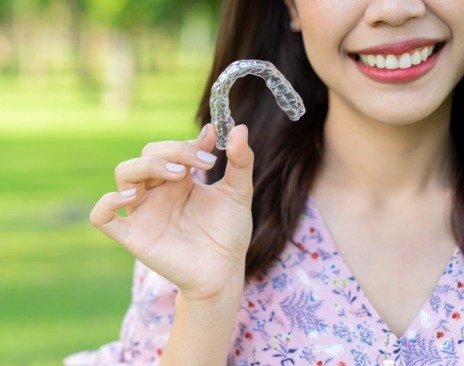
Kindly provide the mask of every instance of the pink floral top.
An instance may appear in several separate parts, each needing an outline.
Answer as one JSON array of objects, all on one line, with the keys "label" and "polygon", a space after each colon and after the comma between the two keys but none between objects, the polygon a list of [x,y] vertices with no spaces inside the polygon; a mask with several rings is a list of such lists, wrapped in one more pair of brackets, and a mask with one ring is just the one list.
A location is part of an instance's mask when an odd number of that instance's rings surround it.
[{"label": "pink floral top", "polygon": [[[373,307],[340,255],[323,221],[312,196],[310,194],[294,236],[296,244],[289,243],[266,276],[259,273],[246,283],[231,340],[227,366],[288,366],[292,365],[365,366],[377,365],[414,366],[451,366],[464,365],[464,256],[458,246],[430,296],[404,334],[397,338]],[[174,285],[136,260],[132,288],[132,302],[124,318],[119,339],[95,350],[78,352],[67,357],[63,362],[67,366],[159,365],[174,317],[174,302],[178,289]],[[195,179],[205,182],[204,171],[192,169]]]}]

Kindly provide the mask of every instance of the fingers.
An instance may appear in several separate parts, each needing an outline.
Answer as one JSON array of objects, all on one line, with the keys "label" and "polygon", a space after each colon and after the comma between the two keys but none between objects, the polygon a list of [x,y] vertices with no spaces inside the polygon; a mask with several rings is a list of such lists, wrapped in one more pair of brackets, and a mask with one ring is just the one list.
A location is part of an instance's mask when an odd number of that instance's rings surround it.
[{"label": "fingers", "polygon": [[115,170],[115,178],[119,190],[125,190],[132,186],[132,185],[147,179],[153,179],[153,186],[157,186],[167,180],[176,181],[183,179],[185,175],[186,169],[185,165],[173,163],[157,157],[143,157],[132,159],[119,163]]},{"label": "fingers", "polygon": [[[214,128],[210,122],[203,127],[203,129],[195,139],[183,141],[170,141],[150,142],[142,150],[142,156],[155,156],[175,162],[174,158],[178,158],[185,161],[195,162],[195,159],[191,159],[200,149],[210,153],[214,149],[216,134]],[[196,166],[201,169],[207,169],[209,166],[199,166],[191,164],[191,166]]]},{"label": "fingers", "polygon": [[205,125],[205,135],[200,134],[196,139],[184,141],[169,141],[153,142],[146,145],[142,151],[142,157],[129,160],[119,163],[115,170],[115,179],[119,190],[125,190],[134,187],[138,182],[145,181],[145,189],[151,189],[167,181],[180,181],[186,176],[187,172],[191,166],[205,170],[212,169],[217,158],[209,152],[214,148],[215,136],[215,131],[211,124]]},{"label": "fingers", "polygon": [[230,133],[231,143],[231,147],[226,150],[228,161],[225,172],[224,178],[224,182],[239,192],[243,193],[251,198],[253,190],[253,183],[252,179],[254,159],[254,154],[248,143],[248,127],[244,124],[240,124],[233,128]]},{"label": "fingers", "polygon": [[130,221],[126,218],[121,217],[117,214],[117,210],[122,208],[134,200],[136,196],[133,188],[132,190],[122,192],[110,192],[103,195],[93,208],[90,214],[90,222],[108,236],[124,245],[129,234],[130,230]]},{"label": "fingers", "polygon": [[[235,126],[231,131],[230,136],[232,142],[232,146],[226,150],[228,161],[223,181],[228,185],[238,192],[241,192],[248,196],[252,195],[253,188],[252,173],[253,175],[254,154],[248,143],[248,127],[244,124]],[[204,138],[198,137],[193,140],[188,140],[194,149],[201,149],[208,152],[212,151],[215,145],[216,134],[213,126],[210,123],[205,126],[206,130],[206,134]],[[155,154],[160,157],[165,157],[169,156],[172,150],[172,144],[179,143],[174,141],[167,141],[165,142],[148,144],[144,149],[143,154],[150,155]],[[209,169],[188,162],[187,165],[199,167],[201,169]]]}]

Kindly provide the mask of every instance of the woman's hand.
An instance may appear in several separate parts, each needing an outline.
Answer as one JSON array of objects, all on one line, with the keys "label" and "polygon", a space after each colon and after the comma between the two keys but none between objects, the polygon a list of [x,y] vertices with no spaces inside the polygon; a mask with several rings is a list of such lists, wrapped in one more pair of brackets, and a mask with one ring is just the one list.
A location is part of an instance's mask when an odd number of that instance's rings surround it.
[{"label": "woman's hand", "polygon": [[[125,198],[118,192],[105,193],[90,212],[90,222],[104,233],[121,244],[143,263],[154,271],[177,285],[185,298],[193,300],[206,300],[215,298],[224,290],[243,285],[246,253],[251,240],[252,224],[251,206],[253,191],[252,175],[254,155],[248,144],[247,129],[245,125],[235,126],[231,132],[232,145],[226,152],[228,161],[224,177],[210,186],[193,180],[190,174],[190,166],[206,170],[213,167],[215,163],[203,163],[196,155],[201,150],[209,152],[213,150],[216,136],[213,125],[207,124],[205,137],[184,141],[166,141],[149,143],[143,148],[141,157],[119,163],[114,173],[119,192],[136,188],[135,195]],[[179,173],[170,172],[165,168],[166,163],[182,164],[186,167]],[[117,216],[117,210],[125,206],[127,211],[127,217]]]}]

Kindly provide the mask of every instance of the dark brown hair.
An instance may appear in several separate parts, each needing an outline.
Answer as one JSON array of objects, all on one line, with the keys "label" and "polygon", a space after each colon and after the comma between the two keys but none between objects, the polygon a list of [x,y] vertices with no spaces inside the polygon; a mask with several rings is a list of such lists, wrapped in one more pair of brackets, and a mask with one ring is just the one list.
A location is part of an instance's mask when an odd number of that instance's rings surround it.
[{"label": "dark brown hair", "polygon": [[[292,32],[289,27],[290,18],[284,0],[224,0],[213,63],[197,113],[197,122],[202,126],[210,122],[209,102],[211,86],[223,70],[232,62],[239,59],[260,59],[270,61],[283,73],[303,99],[308,112],[298,122],[291,122],[276,104],[273,96],[260,78],[247,77],[237,80],[230,92],[230,106],[233,117],[237,124],[245,123],[249,130],[249,143],[255,155],[253,176],[254,190],[252,209],[253,221],[253,234],[246,260],[246,278],[261,270],[264,274],[284,248],[287,241],[291,241],[308,196],[313,179],[320,164],[323,148],[323,127],[328,107],[327,87],[316,75],[306,56],[301,34]],[[464,83],[462,79],[454,89],[451,123],[452,158],[450,172],[455,187],[451,220],[453,234],[464,251],[464,123],[463,119]],[[212,184],[223,177],[227,161],[225,152],[215,148],[213,152],[218,158],[215,167],[207,172],[207,183]]]}]

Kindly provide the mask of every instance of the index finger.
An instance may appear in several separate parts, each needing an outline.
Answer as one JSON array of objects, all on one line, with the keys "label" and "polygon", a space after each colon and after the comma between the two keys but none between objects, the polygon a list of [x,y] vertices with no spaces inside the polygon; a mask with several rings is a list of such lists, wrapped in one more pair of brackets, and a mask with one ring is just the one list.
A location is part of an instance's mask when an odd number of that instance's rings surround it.
[{"label": "index finger", "polygon": [[166,160],[172,159],[172,152],[176,144],[181,144],[187,142],[191,144],[198,150],[203,150],[209,152],[213,150],[215,145],[216,135],[214,127],[208,122],[203,128],[199,135],[195,139],[191,139],[183,141],[167,141],[151,142],[145,145],[141,152],[141,156],[157,156]]}]

